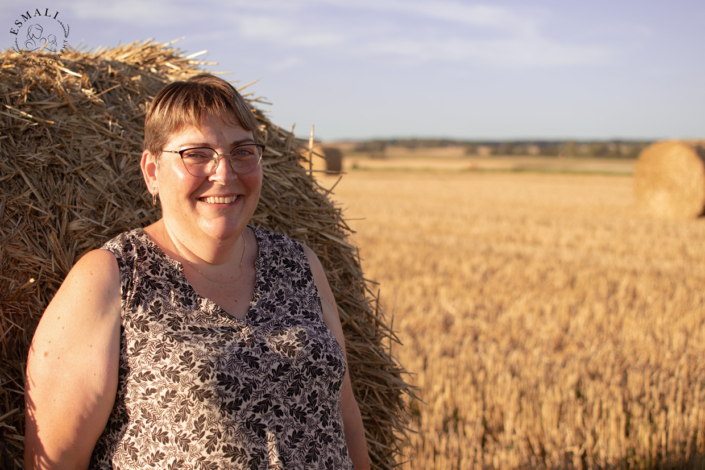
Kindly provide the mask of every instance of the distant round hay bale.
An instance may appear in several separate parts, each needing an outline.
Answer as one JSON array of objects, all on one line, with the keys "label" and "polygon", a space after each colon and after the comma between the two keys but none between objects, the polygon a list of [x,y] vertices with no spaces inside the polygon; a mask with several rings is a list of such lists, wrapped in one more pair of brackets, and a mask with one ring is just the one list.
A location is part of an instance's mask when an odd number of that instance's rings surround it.
[{"label": "distant round hay bale", "polygon": [[634,193],[637,204],[641,211],[662,219],[691,219],[702,215],[705,207],[705,165],[702,155],[702,147],[677,141],[663,141],[651,145],[642,151],[636,163],[634,174]]},{"label": "distant round hay bale", "polygon": [[323,147],[323,152],[325,156],[326,160],[326,171],[338,174],[342,171],[342,164],[343,156],[341,150],[335,147]]}]

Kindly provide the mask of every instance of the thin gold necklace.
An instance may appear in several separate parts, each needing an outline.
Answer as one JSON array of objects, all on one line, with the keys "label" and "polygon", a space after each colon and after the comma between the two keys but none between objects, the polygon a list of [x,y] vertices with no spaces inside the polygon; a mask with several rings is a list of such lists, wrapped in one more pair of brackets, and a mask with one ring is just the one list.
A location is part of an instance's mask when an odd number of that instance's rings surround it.
[{"label": "thin gold necklace", "polygon": [[174,246],[181,257],[189,266],[211,282],[222,284],[227,284],[236,282],[243,276],[244,272],[243,265],[244,255],[246,251],[246,241],[244,237],[244,231],[241,236],[244,244],[240,262],[239,265],[241,273],[236,279],[228,281],[220,281],[212,279],[199,270],[199,269],[192,265],[175,244]]}]

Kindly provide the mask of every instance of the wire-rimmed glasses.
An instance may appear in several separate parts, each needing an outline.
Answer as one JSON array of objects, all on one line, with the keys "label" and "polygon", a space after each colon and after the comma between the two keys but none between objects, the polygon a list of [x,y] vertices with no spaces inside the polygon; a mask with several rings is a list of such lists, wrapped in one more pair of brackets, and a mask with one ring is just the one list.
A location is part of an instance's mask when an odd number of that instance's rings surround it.
[{"label": "wire-rimmed glasses", "polygon": [[201,147],[189,148],[181,150],[163,150],[163,152],[174,153],[179,154],[187,170],[192,176],[201,177],[207,177],[212,175],[216,172],[221,158],[226,158],[233,172],[240,174],[244,174],[252,172],[259,166],[265,146],[262,144],[248,143],[235,146],[229,154],[219,154],[214,149],[207,147]]}]

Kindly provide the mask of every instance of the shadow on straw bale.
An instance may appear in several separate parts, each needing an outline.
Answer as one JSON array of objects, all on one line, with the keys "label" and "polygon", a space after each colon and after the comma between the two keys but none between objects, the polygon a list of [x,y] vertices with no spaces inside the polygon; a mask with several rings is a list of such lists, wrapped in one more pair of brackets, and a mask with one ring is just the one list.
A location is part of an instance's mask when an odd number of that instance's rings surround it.
[{"label": "shadow on straw bale", "polygon": [[705,148],[698,142],[663,141],[652,144],[641,152],[634,169],[634,196],[641,211],[663,219],[691,219],[702,215],[705,208],[705,164],[703,157]]},{"label": "shadow on straw bale", "polygon": [[[202,72],[203,63],[181,55],[171,44],[145,42],[87,52],[72,50],[59,56],[33,53],[20,55],[8,50],[0,54],[0,126],[3,130],[0,140],[0,349],[0,424],[13,464],[21,469],[23,422],[23,376],[28,348],[38,320],[70,268],[85,252],[98,247],[118,233],[156,221],[160,214],[152,206],[139,169],[146,105],[164,84]],[[350,370],[366,429],[372,463],[375,468],[393,468],[406,428],[407,416],[403,398],[412,391],[402,378],[403,370],[390,354],[391,344],[397,341],[362,274],[356,248],[346,241],[350,231],[340,212],[302,164],[306,145],[272,123],[254,106],[261,100],[245,94],[259,120],[267,148],[263,162],[264,178],[261,200],[252,223],[286,234],[310,246],[321,259],[336,297],[346,337]]]}]

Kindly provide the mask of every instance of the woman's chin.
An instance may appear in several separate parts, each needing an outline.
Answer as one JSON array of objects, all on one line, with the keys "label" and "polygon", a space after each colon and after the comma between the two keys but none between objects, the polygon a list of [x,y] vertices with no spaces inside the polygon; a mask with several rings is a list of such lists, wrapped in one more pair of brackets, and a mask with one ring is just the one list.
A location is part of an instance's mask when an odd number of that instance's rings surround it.
[{"label": "woman's chin", "polygon": [[205,223],[199,224],[201,231],[210,238],[212,239],[224,241],[234,237],[239,237],[246,226],[246,222],[242,223],[235,221],[213,221],[210,223]]}]

